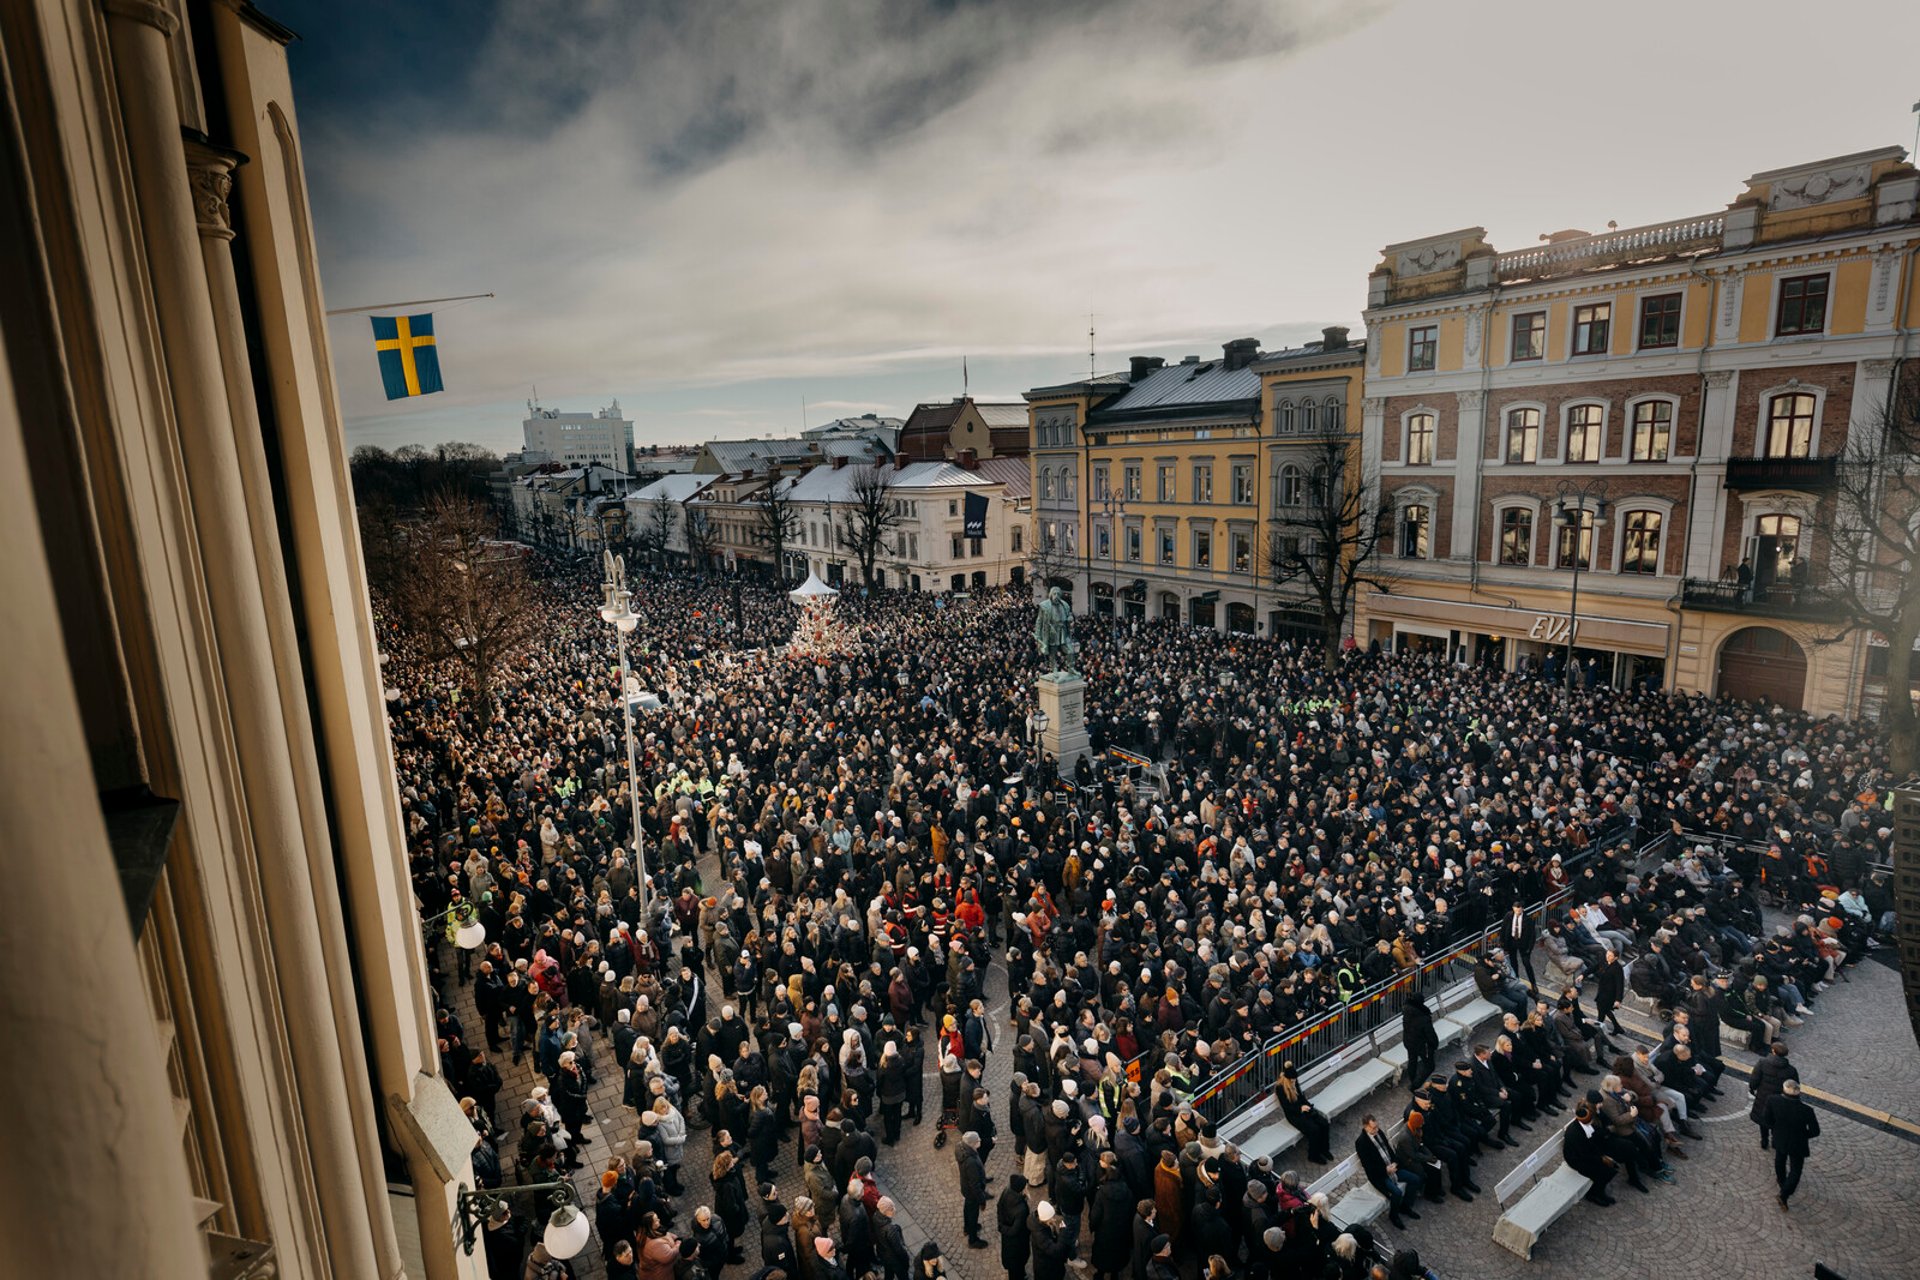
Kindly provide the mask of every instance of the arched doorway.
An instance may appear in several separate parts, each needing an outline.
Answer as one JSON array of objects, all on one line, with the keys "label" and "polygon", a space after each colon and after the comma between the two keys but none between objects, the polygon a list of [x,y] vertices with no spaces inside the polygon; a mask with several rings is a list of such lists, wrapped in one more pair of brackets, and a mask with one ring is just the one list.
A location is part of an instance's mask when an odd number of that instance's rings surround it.
[{"label": "arched doorway", "polygon": [[1807,662],[1803,648],[1789,636],[1775,628],[1754,626],[1738,630],[1725,643],[1720,651],[1716,691],[1720,696],[1745,700],[1767,700],[1793,710],[1801,709],[1804,697]]},{"label": "arched doorway", "polygon": [[1114,611],[1114,599],[1111,584],[1096,582],[1090,587],[1092,611],[1096,614],[1110,617]]},{"label": "arched doorway", "polygon": [[1227,631],[1248,634],[1253,634],[1255,626],[1255,612],[1252,605],[1244,602],[1231,602],[1226,606]]},{"label": "arched doorway", "polygon": [[1175,592],[1164,591],[1159,594],[1161,605],[1160,616],[1169,620],[1178,620],[1180,616],[1180,604],[1179,597]]}]

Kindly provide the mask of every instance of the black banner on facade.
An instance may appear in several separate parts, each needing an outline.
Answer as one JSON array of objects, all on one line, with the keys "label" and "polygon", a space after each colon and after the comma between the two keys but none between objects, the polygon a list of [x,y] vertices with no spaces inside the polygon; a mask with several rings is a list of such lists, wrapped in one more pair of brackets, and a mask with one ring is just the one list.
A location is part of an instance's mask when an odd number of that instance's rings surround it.
[{"label": "black banner on facade", "polygon": [[988,507],[988,500],[985,495],[968,492],[964,498],[964,537],[971,538],[985,538]]}]

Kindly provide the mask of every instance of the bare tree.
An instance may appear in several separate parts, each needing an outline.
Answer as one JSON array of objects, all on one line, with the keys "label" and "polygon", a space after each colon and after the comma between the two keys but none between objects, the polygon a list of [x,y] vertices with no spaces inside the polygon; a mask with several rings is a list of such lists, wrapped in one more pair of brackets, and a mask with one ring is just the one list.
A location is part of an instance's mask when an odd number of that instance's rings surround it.
[{"label": "bare tree", "polygon": [[894,505],[891,473],[883,467],[868,465],[858,469],[853,478],[847,507],[835,532],[838,544],[849,552],[861,567],[863,584],[872,587],[876,560],[887,548],[888,536],[903,523],[904,518]]},{"label": "bare tree", "polygon": [[1804,603],[1819,609],[1827,623],[1817,642],[1825,644],[1862,631],[1878,637],[1888,645],[1881,724],[1887,739],[1889,764],[1897,780],[1904,781],[1920,773],[1920,718],[1912,695],[1916,640],[1920,638],[1920,373],[1905,369],[1903,381],[1887,388],[1871,419],[1850,429],[1845,455],[1838,462],[1824,559],[1817,540],[1804,580],[1812,598]]},{"label": "bare tree", "polygon": [[687,552],[692,569],[697,573],[704,573],[708,566],[708,559],[713,554],[715,538],[711,514],[696,504],[689,504],[685,511],[683,521]]},{"label": "bare tree", "polygon": [[658,566],[663,566],[667,563],[675,521],[675,504],[663,494],[648,504],[648,512],[644,528],[643,539],[645,549]]},{"label": "bare tree", "polygon": [[772,553],[775,576],[785,579],[786,573],[785,555],[788,547],[799,538],[802,521],[790,497],[792,483],[776,475],[765,489],[753,499],[757,512],[757,521],[752,531],[752,536],[756,544],[768,547]]},{"label": "bare tree", "polygon": [[429,499],[420,521],[410,531],[408,554],[395,576],[393,594],[401,618],[422,642],[430,659],[456,659],[466,668],[469,684],[483,706],[488,702],[493,674],[503,662],[531,640],[537,629],[537,615],[521,553],[494,541],[494,518],[484,503],[464,494],[444,493]]},{"label": "bare tree", "polygon": [[1030,576],[1037,590],[1042,591],[1054,580],[1071,582],[1073,574],[1081,564],[1073,546],[1074,528],[1072,521],[1050,522],[1036,516],[1032,521],[1027,540]]},{"label": "bare tree", "polygon": [[1388,592],[1394,580],[1381,564],[1391,539],[1392,515],[1390,505],[1378,498],[1378,486],[1351,458],[1354,436],[1332,432],[1316,440],[1294,461],[1286,461],[1278,480],[1266,546],[1266,569],[1273,584],[1301,589],[1322,618],[1323,658],[1330,669],[1338,665],[1344,623],[1361,585]]}]

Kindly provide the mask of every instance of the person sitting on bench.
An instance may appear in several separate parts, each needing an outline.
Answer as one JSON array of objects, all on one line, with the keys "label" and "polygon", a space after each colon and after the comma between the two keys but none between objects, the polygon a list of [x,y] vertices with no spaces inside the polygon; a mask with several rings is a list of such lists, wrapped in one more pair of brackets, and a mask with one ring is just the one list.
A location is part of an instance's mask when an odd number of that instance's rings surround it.
[{"label": "person sitting on bench", "polygon": [[1294,1064],[1290,1061],[1283,1063],[1273,1096],[1282,1116],[1302,1134],[1307,1144],[1308,1158],[1315,1163],[1328,1164],[1332,1158],[1329,1142],[1330,1122],[1328,1117],[1311,1104],[1300,1089]]},{"label": "person sitting on bench", "polygon": [[1605,1190],[1617,1173],[1616,1161],[1605,1153],[1606,1140],[1600,1129],[1591,1105],[1583,1100],[1576,1107],[1573,1120],[1569,1122],[1564,1131],[1562,1152],[1565,1164],[1590,1180],[1592,1184],[1584,1197],[1594,1204],[1608,1206],[1617,1202]]},{"label": "person sitting on bench", "polygon": [[1363,1119],[1362,1131],[1356,1138],[1356,1150],[1368,1182],[1387,1199],[1391,1224],[1397,1229],[1404,1229],[1403,1214],[1416,1220],[1421,1216],[1411,1203],[1426,1181],[1420,1172],[1399,1164],[1389,1142],[1376,1117],[1368,1113]]}]

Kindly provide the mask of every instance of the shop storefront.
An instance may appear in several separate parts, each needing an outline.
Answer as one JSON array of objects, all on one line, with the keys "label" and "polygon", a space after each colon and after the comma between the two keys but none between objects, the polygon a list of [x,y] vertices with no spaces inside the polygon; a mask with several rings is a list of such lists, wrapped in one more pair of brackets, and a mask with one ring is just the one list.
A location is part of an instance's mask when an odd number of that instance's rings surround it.
[{"label": "shop storefront", "polygon": [[1473,604],[1397,594],[1371,594],[1366,603],[1368,638],[1395,652],[1443,654],[1458,664],[1534,673],[1553,680],[1565,679],[1570,639],[1575,684],[1663,686],[1671,627],[1667,622],[1595,616],[1570,621],[1567,613],[1496,605]]}]

